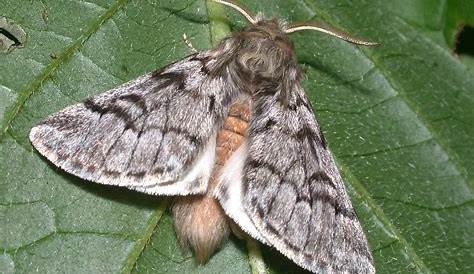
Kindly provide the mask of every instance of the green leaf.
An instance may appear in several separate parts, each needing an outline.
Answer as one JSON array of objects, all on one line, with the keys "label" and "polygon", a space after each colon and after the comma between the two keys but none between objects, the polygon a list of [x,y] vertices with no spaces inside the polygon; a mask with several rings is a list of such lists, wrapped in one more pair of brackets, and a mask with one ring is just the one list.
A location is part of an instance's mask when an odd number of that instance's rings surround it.
[{"label": "green leaf", "polygon": [[444,30],[444,34],[449,45],[454,46],[456,42],[456,37],[458,33],[462,26],[467,25],[474,27],[474,6],[471,1],[467,0],[449,0],[446,4],[446,22]]},{"label": "green leaf", "polygon": [[[27,34],[22,46],[0,53],[0,257],[0,273],[46,272],[51,273],[146,273],[251,273],[255,264],[250,266],[245,242],[232,238],[205,266],[197,266],[190,254],[182,253],[176,242],[171,220],[166,210],[167,199],[149,196],[118,188],[88,183],[65,173],[38,155],[28,142],[28,130],[42,118],[69,105],[181,58],[191,52],[181,38],[185,32],[196,49],[207,49],[231,29],[241,28],[246,21],[230,9],[214,6],[209,8],[205,1],[128,1],[124,0],[24,1],[0,0],[0,16]],[[305,85],[331,149],[335,155],[348,189],[372,248],[378,273],[474,273],[474,232],[473,190],[474,178],[474,82],[471,71],[451,53],[452,15],[453,1],[431,0],[370,1],[328,0],[263,1],[241,1],[251,10],[291,21],[319,18],[342,29],[381,43],[378,48],[357,47],[323,34],[308,31],[291,35],[299,61],[306,73]],[[263,258],[270,273],[303,273],[293,263],[269,248],[262,246]],[[463,1],[464,9],[474,10],[472,1]],[[462,14],[472,21],[472,13]]]}]

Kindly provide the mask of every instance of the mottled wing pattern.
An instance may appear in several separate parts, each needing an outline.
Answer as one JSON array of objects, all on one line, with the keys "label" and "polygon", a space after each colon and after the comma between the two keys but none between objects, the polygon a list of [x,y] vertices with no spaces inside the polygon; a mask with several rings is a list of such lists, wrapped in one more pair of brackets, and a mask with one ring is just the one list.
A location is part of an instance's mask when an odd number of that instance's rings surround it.
[{"label": "mottled wing pattern", "polygon": [[216,54],[211,51],[194,54],[163,69],[145,75],[111,90],[88,99],[83,103],[71,106],[49,117],[31,130],[29,139],[39,152],[55,164],[68,172],[85,179],[99,183],[123,186],[146,193],[166,195],[200,193],[205,191],[214,160],[215,142],[215,133],[232,99],[231,90],[223,88],[226,80],[218,76],[208,78],[208,68],[215,60]]},{"label": "mottled wing pattern", "polygon": [[242,203],[245,210],[261,235],[281,252],[303,267],[314,272],[333,273],[375,273],[371,254],[364,234],[358,221],[332,156],[327,147],[308,100],[299,84],[290,95],[286,107],[282,104],[278,93],[259,98],[255,103],[252,119],[248,131],[247,157],[243,169],[242,184],[243,199]]}]

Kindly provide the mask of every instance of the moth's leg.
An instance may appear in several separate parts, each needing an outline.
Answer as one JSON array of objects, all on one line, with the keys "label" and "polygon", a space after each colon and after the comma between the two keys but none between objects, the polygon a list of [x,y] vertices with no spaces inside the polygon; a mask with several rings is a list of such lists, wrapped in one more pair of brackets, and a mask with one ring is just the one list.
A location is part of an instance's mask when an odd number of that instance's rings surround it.
[{"label": "moth's leg", "polygon": [[193,46],[191,42],[187,37],[186,33],[183,33],[182,37],[183,37],[184,42],[190,49],[193,53],[197,53],[198,52]]}]

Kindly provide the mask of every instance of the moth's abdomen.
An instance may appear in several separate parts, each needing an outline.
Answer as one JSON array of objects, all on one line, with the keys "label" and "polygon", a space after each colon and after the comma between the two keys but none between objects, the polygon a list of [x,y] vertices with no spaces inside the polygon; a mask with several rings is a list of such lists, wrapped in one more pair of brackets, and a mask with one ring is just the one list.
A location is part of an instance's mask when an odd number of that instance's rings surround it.
[{"label": "moth's abdomen", "polygon": [[225,163],[244,141],[250,116],[250,112],[248,102],[239,101],[231,105],[228,116],[224,121],[222,128],[217,132],[215,163],[208,186],[206,195],[199,195],[176,197],[174,203],[172,210],[177,236],[182,246],[192,248],[199,263],[203,263],[207,261],[209,257],[220,245],[228,236],[230,232],[228,219],[217,200],[213,197],[212,193],[218,182],[221,170]]},{"label": "moth's abdomen", "polygon": [[217,136],[216,149],[216,163],[214,169],[214,171],[221,168],[230,157],[235,150],[243,143],[247,129],[250,116],[250,111],[248,102],[244,101],[238,101],[232,105],[229,111],[228,117],[224,121],[222,129],[218,132]]}]

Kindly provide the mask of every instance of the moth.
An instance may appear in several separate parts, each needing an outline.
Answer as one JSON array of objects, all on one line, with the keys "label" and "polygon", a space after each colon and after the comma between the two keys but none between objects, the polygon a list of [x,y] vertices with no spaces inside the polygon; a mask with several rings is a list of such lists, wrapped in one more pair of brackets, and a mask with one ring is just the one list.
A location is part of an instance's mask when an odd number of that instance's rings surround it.
[{"label": "moth", "polygon": [[85,180],[103,184],[120,186],[153,195],[168,195],[174,197],[172,212],[177,234],[181,243],[192,248],[199,262],[205,262],[233,230],[238,234],[242,232],[279,251],[300,266],[315,273],[376,273],[366,238],[347,194],[342,180],[301,83],[302,75],[288,34],[306,29],[321,31],[350,42],[369,46],[375,44],[349,35],[320,22],[287,23],[254,15],[244,7],[232,1],[213,0],[239,11],[251,23],[246,29],[233,33],[215,48],[195,53],[181,60],[65,109],[45,119],[31,130],[30,139],[35,148],[50,161],[64,170]]}]

